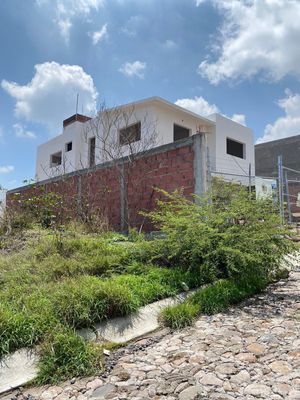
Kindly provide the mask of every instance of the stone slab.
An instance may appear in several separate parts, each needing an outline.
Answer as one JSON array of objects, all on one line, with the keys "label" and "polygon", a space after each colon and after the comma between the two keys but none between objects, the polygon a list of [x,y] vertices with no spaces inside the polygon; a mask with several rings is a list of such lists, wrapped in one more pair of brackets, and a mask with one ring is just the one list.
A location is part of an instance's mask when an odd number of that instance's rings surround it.
[{"label": "stone slab", "polygon": [[0,367],[0,394],[25,384],[36,378],[38,371],[37,365],[39,359],[38,355],[27,349],[21,349],[10,355],[1,360]]}]

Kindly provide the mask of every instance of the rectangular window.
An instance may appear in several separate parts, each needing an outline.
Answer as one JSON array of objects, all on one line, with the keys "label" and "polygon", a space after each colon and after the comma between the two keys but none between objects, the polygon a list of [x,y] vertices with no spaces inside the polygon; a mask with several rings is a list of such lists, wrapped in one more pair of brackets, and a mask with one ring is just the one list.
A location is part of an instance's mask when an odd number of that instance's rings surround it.
[{"label": "rectangular window", "polygon": [[139,122],[122,129],[120,129],[119,134],[119,142],[120,146],[128,145],[129,144],[141,140],[141,122]]},{"label": "rectangular window", "polygon": [[174,141],[180,140],[186,138],[190,136],[190,131],[189,129],[176,124],[175,123],[173,129]]},{"label": "rectangular window", "polygon": [[91,167],[95,166],[95,147],[96,142],[95,141],[95,137],[93,137],[89,139],[89,167]]},{"label": "rectangular window", "polygon": [[66,143],[65,147],[65,151],[68,152],[72,150],[72,142],[68,142],[70,143]]},{"label": "rectangular window", "polygon": [[227,154],[237,157],[242,158],[246,157],[245,156],[245,144],[234,140],[232,139],[227,138]]},{"label": "rectangular window", "polygon": [[61,151],[56,153],[55,153],[50,156],[50,165],[51,167],[55,167],[61,165],[62,163],[62,153]]}]

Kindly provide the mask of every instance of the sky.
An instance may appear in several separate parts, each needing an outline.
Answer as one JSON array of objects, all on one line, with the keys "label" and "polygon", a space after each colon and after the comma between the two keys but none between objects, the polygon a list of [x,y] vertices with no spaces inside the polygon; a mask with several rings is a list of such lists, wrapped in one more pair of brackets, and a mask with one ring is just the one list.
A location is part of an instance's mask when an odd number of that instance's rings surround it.
[{"label": "sky", "polygon": [[0,0],[0,187],[13,188],[34,177],[37,146],[62,132],[62,121],[76,112],[76,94],[79,93],[78,112],[93,116],[103,103],[109,107],[153,96],[159,96],[204,116],[219,112],[253,129],[257,143],[300,134],[300,1],[296,0]]}]

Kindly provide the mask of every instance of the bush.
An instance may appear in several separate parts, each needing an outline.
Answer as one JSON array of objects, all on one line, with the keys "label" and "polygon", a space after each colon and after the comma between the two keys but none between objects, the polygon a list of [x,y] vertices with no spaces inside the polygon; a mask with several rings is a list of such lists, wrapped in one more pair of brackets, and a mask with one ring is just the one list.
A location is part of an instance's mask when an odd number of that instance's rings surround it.
[{"label": "bush", "polygon": [[283,255],[291,251],[294,246],[284,237],[285,229],[280,227],[280,221],[277,208],[272,201],[260,199],[250,198],[246,188],[233,184],[228,184],[217,180],[208,198],[196,198],[192,201],[182,196],[181,192],[168,193],[164,191],[165,200],[159,200],[157,210],[147,214],[155,226],[166,233],[166,238],[159,240],[159,254],[151,245],[147,246],[147,256],[154,262],[158,261],[170,266],[179,265],[189,270],[201,267],[211,281],[218,279],[231,279],[235,280],[246,279],[249,272],[254,273],[260,279],[267,280],[278,268]]},{"label": "bush", "polygon": [[179,329],[192,324],[195,319],[199,313],[200,309],[199,305],[191,303],[187,301],[181,304],[164,308],[160,315],[160,317],[164,324],[172,329]]}]

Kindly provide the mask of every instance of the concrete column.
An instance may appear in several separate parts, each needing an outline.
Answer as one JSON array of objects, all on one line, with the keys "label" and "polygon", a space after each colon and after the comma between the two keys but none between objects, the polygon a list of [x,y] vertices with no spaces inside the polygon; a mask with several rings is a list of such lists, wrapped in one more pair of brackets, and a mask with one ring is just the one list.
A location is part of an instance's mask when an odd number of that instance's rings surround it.
[{"label": "concrete column", "polygon": [[206,162],[207,164],[206,145],[206,133],[199,133],[193,136],[194,163],[194,176],[195,184],[194,193],[197,195],[203,195],[207,190],[207,167]]},{"label": "concrete column", "polygon": [[124,163],[123,163],[117,167],[118,169],[119,174],[120,194],[120,224],[121,232],[125,232],[127,230],[126,213],[126,189],[125,184],[126,186],[125,179],[125,170]]},{"label": "concrete column", "polygon": [[77,197],[76,201],[77,203],[77,217],[81,217],[82,207],[82,176],[80,175],[78,175],[77,184]]}]

